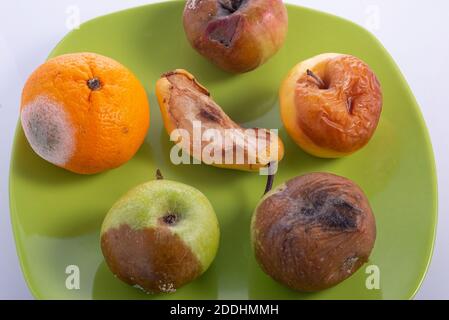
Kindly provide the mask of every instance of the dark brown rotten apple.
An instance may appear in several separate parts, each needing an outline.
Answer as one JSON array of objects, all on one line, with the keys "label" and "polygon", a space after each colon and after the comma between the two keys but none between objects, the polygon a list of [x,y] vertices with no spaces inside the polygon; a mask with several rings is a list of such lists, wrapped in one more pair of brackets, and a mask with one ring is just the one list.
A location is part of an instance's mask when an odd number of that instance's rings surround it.
[{"label": "dark brown rotten apple", "polygon": [[198,52],[225,70],[233,72],[245,72],[256,68],[265,62],[279,50],[285,40],[288,23],[287,12],[282,0],[188,0],[185,7],[183,18],[185,32],[190,43]]},{"label": "dark brown rotten apple", "polygon": [[367,198],[359,187],[352,181],[332,174],[320,173],[313,173],[303,176],[294,178],[265,195],[256,209],[252,222],[252,239],[256,257],[263,270],[274,279],[295,290],[309,292],[321,290],[334,286],[352,275],[368,260],[375,241],[376,233],[375,220]]}]

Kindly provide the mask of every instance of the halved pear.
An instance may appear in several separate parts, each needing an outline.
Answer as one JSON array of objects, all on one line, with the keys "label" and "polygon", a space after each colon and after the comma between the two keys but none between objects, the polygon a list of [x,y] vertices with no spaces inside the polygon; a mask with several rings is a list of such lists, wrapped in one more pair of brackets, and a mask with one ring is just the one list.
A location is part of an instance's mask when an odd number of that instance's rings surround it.
[{"label": "halved pear", "polygon": [[280,161],[284,154],[284,145],[276,133],[270,130],[258,128],[247,129],[234,122],[211,97],[209,91],[197,81],[193,75],[181,68],[173,71],[163,74],[156,84],[156,93],[166,130],[171,137],[183,150],[194,158],[208,164],[219,167],[248,171],[255,171]]}]

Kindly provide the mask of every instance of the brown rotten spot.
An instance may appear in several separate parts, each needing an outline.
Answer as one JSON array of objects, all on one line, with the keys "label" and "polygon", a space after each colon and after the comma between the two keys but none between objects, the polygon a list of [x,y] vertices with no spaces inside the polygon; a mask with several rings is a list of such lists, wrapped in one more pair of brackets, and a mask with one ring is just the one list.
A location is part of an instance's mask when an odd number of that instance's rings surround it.
[{"label": "brown rotten spot", "polygon": [[[179,69],[164,74],[156,83],[156,93],[166,130],[169,135],[176,129],[185,129],[189,134],[188,146],[184,145],[185,152],[200,160],[206,147],[214,152],[218,149],[219,155],[205,153],[211,156],[212,165],[220,167],[251,171],[254,171],[267,166],[271,162],[277,162],[282,159],[284,151],[282,142],[277,135],[265,129],[256,128],[250,132],[233,121],[211,97],[207,89],[196,81],[193,75],[185,70]],[[211,138],[212,141],[202,140],[203,133],[212,128],[218,134],[218,139]],[[194,136],[193,124],[196,120],[201,123],[201,136]],[[243,163],[238,163],[236,154],[243,154]],[[201,144],[200,150],[194,150],[194,144]],[[258,146],[263,146],[261,142],[265,145],[266,151],[259,150]],[[194,137],[203,141],[193,141]],[[232,142],[225,146],[224,141]],[[218,157],[219,161],[215,161]]]},{"label": "brown rotten spot", "polygon": [[125,224],[117,228],[110,229],[101,236],[101,247],[105,258],[111,271],[121,280],[131,285],[138,285],[146,291],[151,293],[170,292],[195,279],[201,272],[201,267],[197,258],[186,244],[166,226],[162,226],[157,228],[147,228],[136,230]]},{"label": "brown rotten spot", "polygon": [[354,183],[346,178],[324,173],[314,173],[292,179],[266,195],[256,209],[252,224],[252,235],[256,258],[264,271],[274,279],[295,290],[309,292],[321,290],[334,286],[349,277],[361,267],[368,259],[375,242],[376,230],[374,217],[367,199],[362,190]]}]

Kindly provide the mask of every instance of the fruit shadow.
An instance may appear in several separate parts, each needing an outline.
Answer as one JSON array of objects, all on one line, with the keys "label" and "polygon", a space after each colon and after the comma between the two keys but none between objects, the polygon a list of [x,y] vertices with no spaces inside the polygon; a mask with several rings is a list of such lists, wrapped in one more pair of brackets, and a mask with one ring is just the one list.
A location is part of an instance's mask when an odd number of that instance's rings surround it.
[{"label": "fruit shadow", "polygon": [[[279,129],[279,135],[284,144],[284,157],[279,164],[278,174],[276,176],[276,181],[282,180],[282,182],[303,174],[315,172],[326,171],[326,167],[334,165],[341,161],[340,159],[324,159],[313,156],[304,151],[291,139],[284,128]],[[293,169],[294,173],[293,175],[290,173]]]},{"label": "fruit shadow", "polygon": [[231,86],[226,90],[219,91],[214,97],[215,101],[220,105],[227,115],[237,123],[242,124],[249,122],[255,122],[276,107],[277,101],[277,95],[270,83],[261,81],[252,82],[238,79],[236,85]]},{"label": "fruit shadow", "polygon": [[400,142],[401,138],[399,138],[397,130],[392,122],[387,118],[381,118],[379,125],[373,137],[367,145],[362,149],[344,160],[354,165],[346,165],[340,174],[353,180],[360,185],[360,186],[369,197],[372,198],[388,189],[396,178],[400,171],[398,169],[403,157],[408,153],[404,152],[404,146]]},{"label": "fruit shadow", "polygon": [[104,300],[109,299],[113,300],[124,299],[147,299],[151,300],[194,299],[217,299],[218,295],[217,274],[216,265],[214,262],[207,271],[200,277],[188,284],[178,289],[174,293],[152,294],[148,294],[123,282],[113,275],[104,260],[99,265],[94,278],[92,292],[92,299]]},{"label": "fruit shadow", "polygon": [[144,159],[151,162],[152,156],[152,149],[148,143],[142,145],[130,161],[117,168],[112,169],[105,172],[89,175],[77,174],[64,169],[50,163],[39,156],[35,153],[29,144],[19,122],[14,141],[14,145],[12,157],[11,175],[19,177],[24,180],[29,180],[44,185],[51,186],[65,184],[84,183],[90,179],[93,180],[100,179],[108,174],[115,173],[119,170],[123,170],[129,166],[131,162],[137,159]]},{"label": "fruit shadow", "polygon": [[11,205],[19,216],[17,220],[23,230],[28,234],[37,234],[48,237],[63,238],[76,237],[99,229],[104,216],[113,204],[123,193],[152,176],[153,171],[145,169],[152,165],[152,151],[148,144],[143,144],[134,157],[127,163],[118,168],[94,175],[79,175],[55,166],[36,155],[29,145],[21,128],[18,128],[14,145],[11,170],[12,181],[11,188]]},{"label": "fruit shadow", "polygon": [[47,214],[44,220],[53,222],[49,223],[36,223],[32,216],[27,219],[23,219],[21,226],[28,235],[33,234],[38,234],[38,235],[54,239],[55,238],[62,239],[75,238],[99,231],[101,227],[104,217],[108,210],[87,210],[71,207],[73,208],[66,208],[60,212],[58,212],[59,216],[55,218],[56,214],[51,214],[53,218]]},{"label": "fruit shadow", "polygon": [[[391,122],[386,119],[382,119],[375,134],[369,143],[363,148],[355,153],[348,156],[337,159],[326,159],[320,158],[310,155],[301,149],[289,136],[284,128],[280,129],[279,134],[284,143],[285,151],[284,158],[279,165],[279,176],[282,176],[283,168],[294,169],[298,175],[314,172],[328,172],[349,178],[359,184],[366,194],[372,197],[385,190],[397,174],[399,164],[404,153],[401,149],[402,147],[398,142],[398,134]],[[289,179],[294,177],[285,177]]]},{"label": "fruit shadow", "polygon": [[278,283],[263,272],[252,254],[249,264],[248,294],[248,299],[261,300],[273,299],[286,300],[298,300],[313,299],[318,293],[308,293],[298,292],[291,289]]},{"label": "fruit shadow", "polygon": [[379,300],[383,298],[383,291],[380,289],[373,289],[371,290],[366,287],[366,283],[368,275],[364,272],[366,267],[371,263],[369,262],[353,275],[336,286],[328,289],[317,292],[301,292],[295,291],[277,282],[263,272],[254,257],[250,261],[249,289],[248,293],[249,299],[257,299],[264,300],[268,299],[291,300],[320,300],[324,299],[349,300]]},{"label": "fruit shadow", "polygon": [[33,151],[26,138],[19,122],[17,127],[12,158],[14,162],[11,166],[12,170],[11,174],[19,177],[25,180],[37,181],[41,184],[46,185],[65,184],[69,184],[86,178],[86,176],[73,173],[58,167],[46,161],[40,157]]},{"label": "fruit shadow", "polygon": [[[232,186],[226,196],[225,205],[216,208],[217,214],[220,224],[221,235],[219,251],[215,260],[220,269],[220,277],[219,281],[220,287],[220,298],[225,299],[248,299],[247,289],[248,281],[248,265],[251,252],[250,247],[250,226],[253,209],[255,207],[262,190],[256,190],[251,198],[243,195],[247,194],[245,185],[240,184]],[[262,184],[261,189],[264,189]]]},{"label": "fruit shadow", "polygon": [[[136,28],[135,32],[127,34],[127,42],[131,46],[125,51],[132,52],[136,57],[136,70],[140,69],[137,63],[144,61],[151,63],[151,73],[158,77],[162,74],[173,69],[182,68],[187,70],[193,74],[199,76],[200,80],[208,84],[222,81],[235,76],[232,74],[221,70],[199,54],[191,47],[185,35],[182,21],[183,7],[177,1],[173,1],[150,6],[142,8],[134,13],[145,16],[145,18],[134,20],[138,22],[143,21],[142,25],[138,23],[131,27]],[[164,37],[171,43],[167,46],[160,42],[160,29],[164,29]]]}]

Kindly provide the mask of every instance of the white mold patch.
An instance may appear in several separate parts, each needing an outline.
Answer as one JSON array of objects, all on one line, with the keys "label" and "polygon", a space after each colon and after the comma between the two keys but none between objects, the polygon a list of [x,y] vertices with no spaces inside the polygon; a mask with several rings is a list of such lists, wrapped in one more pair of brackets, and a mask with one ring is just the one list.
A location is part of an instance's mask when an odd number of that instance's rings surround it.
[{"label": "white mold patch", "polygon": [[187,8],[191,10],[195,10],[197,7],[197,5],[200,0],[188,0],[187,3]]},{"label": "white mold patch", "polygon": [[24,106],[21,116],[21,121],[24,132],[33,150],[40,156],[46,160],[56,165],[63,166],[69,161],[74,151],[75,146],[74,135],[74,130],[65,111],[62,106],[45,97],[41,96]]},{"label": "white mold patch", "polygon": [[176,292],[176,289],[173,283],[172,282],[168,282],[160,280],[158,284],[159,290],[163,293],[172,293]]}]

